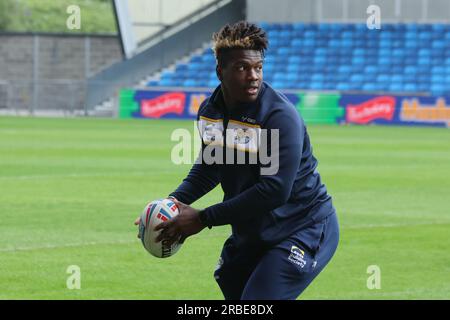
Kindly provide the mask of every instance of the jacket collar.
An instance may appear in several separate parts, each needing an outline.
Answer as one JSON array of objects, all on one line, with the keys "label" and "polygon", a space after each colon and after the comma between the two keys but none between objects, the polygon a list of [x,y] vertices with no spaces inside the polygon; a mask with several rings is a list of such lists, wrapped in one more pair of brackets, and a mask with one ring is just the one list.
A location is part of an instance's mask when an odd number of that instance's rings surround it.
[{"label": "jacket collar", "polygon": [[[225,113],[226,109],[226,108],[221,87],[221,85],[219,85],[214,91],[211,96],[209,100],[209,104],[213,107],[219,110],[223,113]],[[264,81],[262,82],[260,91],[259,91],[257,99],[253,102],[240,104],[233,109],[231,113],[233,113],[239,110],[246,109],[250,109],[250,108],[259,106],[261,101],[261,97],[262,97],[267,87],[267,85]]]}]

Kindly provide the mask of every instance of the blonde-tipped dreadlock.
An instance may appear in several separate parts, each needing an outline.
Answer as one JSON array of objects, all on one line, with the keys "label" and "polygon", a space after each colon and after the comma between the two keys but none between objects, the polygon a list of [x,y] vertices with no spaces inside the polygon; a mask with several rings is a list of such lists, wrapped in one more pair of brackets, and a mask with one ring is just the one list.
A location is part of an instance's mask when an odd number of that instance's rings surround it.
[{"label": "blonde-tipped dreadlock", "polygon": [[232,25],[226,25],[218,32],[213,34],[213,50],[218,64],[224,63],[222,58],[223,54],[231,49],[241,49],[256,50],[261,52],[262,56],[264,56],[264,51],[267,49],[268,43],[267,37],[265,32],[255,24],[249,23],[245,21],[240,21]]}]

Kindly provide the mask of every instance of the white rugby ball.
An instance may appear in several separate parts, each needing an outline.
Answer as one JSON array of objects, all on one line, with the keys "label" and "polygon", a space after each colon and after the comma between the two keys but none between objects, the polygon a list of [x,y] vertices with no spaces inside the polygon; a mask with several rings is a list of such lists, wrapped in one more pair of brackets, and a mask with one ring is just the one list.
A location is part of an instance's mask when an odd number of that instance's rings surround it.
[{"label": "white rugby ball", "polygon": [[160,234],[161,230],[155,231],[153,230],[157,225],[174,217],[179,214],[178,208],[172,200],[168,199],[161,199],[153,201],[146,205],[141,215],[141,221],[139,227],[139,235],[145,249],[154,256],[160,258],[166,258],[175,254],[181,246],[181,243],[176,242],[170,246],[164,240],[157,243],[155,241],[156,237]]}]

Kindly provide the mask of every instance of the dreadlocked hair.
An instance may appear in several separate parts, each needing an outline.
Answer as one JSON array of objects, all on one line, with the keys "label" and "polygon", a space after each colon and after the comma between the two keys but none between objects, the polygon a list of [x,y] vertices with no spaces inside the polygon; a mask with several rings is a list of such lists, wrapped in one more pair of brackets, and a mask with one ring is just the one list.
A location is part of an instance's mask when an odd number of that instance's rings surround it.
[{"label": "dreadlocked hair", "polygon": [[231,25],[228,24],[222,27],[220,31],[213,34],[213,50],[218,64],[224,63],[223,55],[233,49],[243,49],[260,51],[262,56],[264,57],[264,53],[268,46],[268,40],[265,31],[260,28],[255,24],[244,21],[240,21]]}]

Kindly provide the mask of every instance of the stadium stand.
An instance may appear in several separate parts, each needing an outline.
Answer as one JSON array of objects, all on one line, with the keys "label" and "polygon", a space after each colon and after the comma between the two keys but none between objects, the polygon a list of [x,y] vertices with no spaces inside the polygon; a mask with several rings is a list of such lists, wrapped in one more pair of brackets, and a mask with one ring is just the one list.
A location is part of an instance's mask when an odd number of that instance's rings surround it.
[{"label": "stadium stand", "polygon": [[[412,93],[450,94],[450,24],[383,24],[382,30],[368,30],[366,24],[323,23],[319,24],[297,23],[285,24],[259,23],[269,34],[269,49],[266,55],[264,69],[265,80],[271,83],[275,88],[283,89],[330,90],[375,92]],[[174,68],[163,70],[158,80],[148,81],[147,86],[214,87],[219,84],[215,74],[214,56],[211,49],[206,49],[199,54],[194,54],[188,62],[177,63]]]}]

